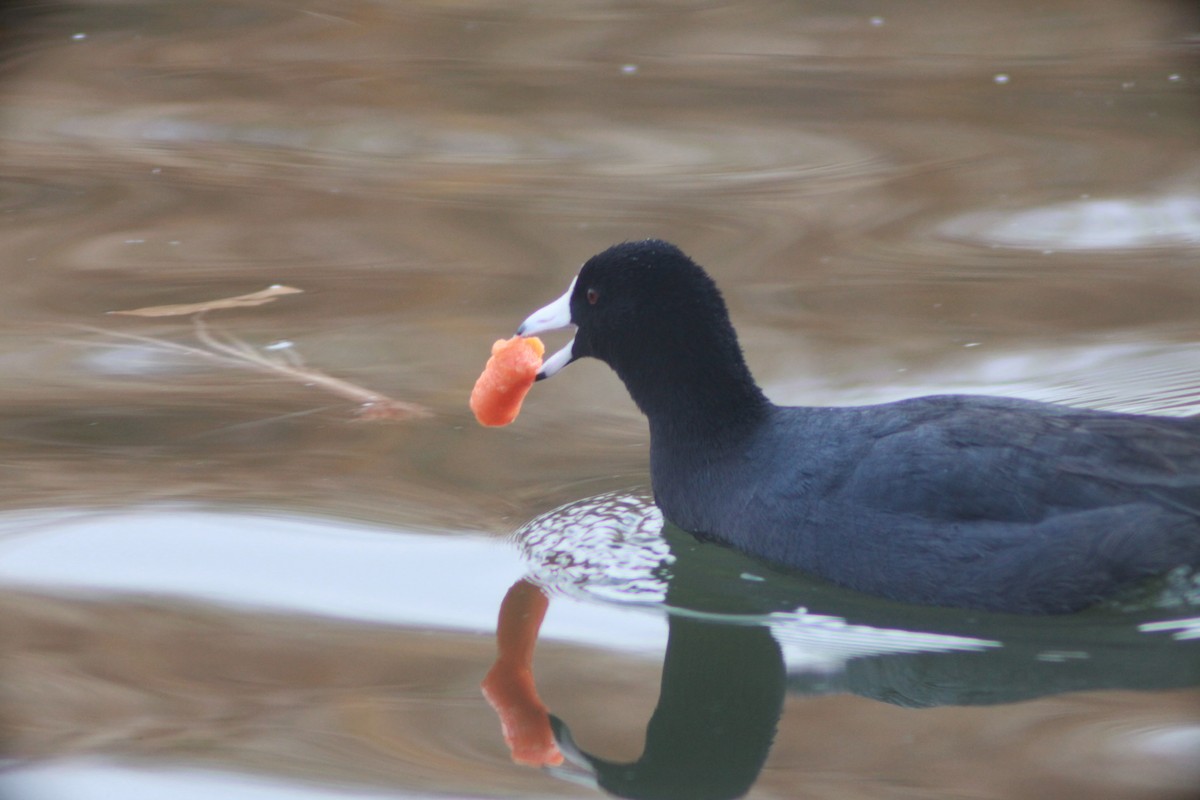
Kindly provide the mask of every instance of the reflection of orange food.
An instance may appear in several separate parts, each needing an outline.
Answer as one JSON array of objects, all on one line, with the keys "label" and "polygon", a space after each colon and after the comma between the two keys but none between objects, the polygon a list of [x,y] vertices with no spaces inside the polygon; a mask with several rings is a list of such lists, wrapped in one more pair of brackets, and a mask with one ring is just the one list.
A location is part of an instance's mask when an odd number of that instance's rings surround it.
[{"label": "reflection of orange food", "polygon": [[518,415],[524,398],[531,387],[542,364],[542,357],[545,351],[543,343],[536,337],[524,337],[516,336],[507,340],[498,340],[493,344],[492,353],[470,396],[470,407],[480,424],[487,426],[502,426],[511,423]]},{"label": "reflection of orange food", "polygon": [[538,696],[532,672],[532,661],[538,635],[549,601],[540,588],[524,578],[512,586],[502,602],[497,629],[497,659],[484,679],[481,687],[486,698],[500,718],[503,735],[515,763],[536,767],[553,766],[563,763],[563,755],[555,743],[547,708]]}]

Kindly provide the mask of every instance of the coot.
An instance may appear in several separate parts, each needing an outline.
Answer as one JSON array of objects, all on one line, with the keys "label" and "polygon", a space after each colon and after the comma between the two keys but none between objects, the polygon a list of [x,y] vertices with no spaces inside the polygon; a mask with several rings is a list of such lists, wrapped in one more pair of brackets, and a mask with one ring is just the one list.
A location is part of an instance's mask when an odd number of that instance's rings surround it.
[{"label": "coot", "polygon": [[538,379],[551,376],[579,357],[595,357],[612,366],[649,422],[651,475],[655,499],[667,519],[700,536],[714,539],[781,566],[802,570],[845,586],[901,601],[1019,613],[1059,613],[1080,610],[1131,584],[1181,565],[1200,565],[1200,417],[1173,418],[1095,411],[1024,400],[981,396],[931,396],[865,407],[780,407],[767,400],[746,365],[724,302],[713,280],[677,247],[660,239],[618,244],[588,260],[563,296],[531,315],[517,331],[526,336],[575,325],[574,341],[546,360]]}]

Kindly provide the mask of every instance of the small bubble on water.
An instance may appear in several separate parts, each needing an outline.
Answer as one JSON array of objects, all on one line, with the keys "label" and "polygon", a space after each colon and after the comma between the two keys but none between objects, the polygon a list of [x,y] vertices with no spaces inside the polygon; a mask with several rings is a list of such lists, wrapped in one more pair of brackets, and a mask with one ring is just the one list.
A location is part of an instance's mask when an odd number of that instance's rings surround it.
[{"label": "small bubble on water", "polygon": [[1009,83],[1010,79],[1009,75],[1005,73],[999,73],[993,76],[994,83],[1001,85]]},{"label": "small bubble on water", "polygon": [[1180,74],[1176,73],[1171,73],[1173,74],[1168,75],[1167,80],[1170,82],[1178,82],[1182,79]]},{"label": "small bubble on water", "polygon": [[81,32],[72,35],[71,39],[75,41],[81,41],[87,39],[88,34]]},{"label": "small bubble on water", "polygon": [[287,340],[278,340],[265,346],[265,349],[273,351],[284,350],[290,349],[294,347],[294,342]]},{"label": "small bubble on water", "polygon": [[870,18],[869,22],[871,26],[878,27],[883,26],[885,21],[883,17],[879,16],[875,16]]},{"label": "small bubble on water", "polygon": [[635,64],[625,64],[621,66],[621,73],[628,75],[637,74],[639,67]]}]

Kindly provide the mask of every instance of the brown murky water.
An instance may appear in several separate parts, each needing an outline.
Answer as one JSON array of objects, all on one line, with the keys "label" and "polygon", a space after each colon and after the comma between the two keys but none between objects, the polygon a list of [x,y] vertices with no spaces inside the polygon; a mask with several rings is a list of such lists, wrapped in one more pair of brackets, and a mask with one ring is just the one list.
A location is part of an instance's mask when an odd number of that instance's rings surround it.
[{"label": "brown murky water", "polygon": [[[399,797],[576,796],[595,775],[515,766],[478,684],[494,657],[495,617],[505,590],[531,568],[502,536],[555,506],[647,486],[645,423],[603,366],[582,363],[535,389],[514,427],[485,431],[471,420],[465,399],[492,342],[563,289],[581,260],[614,241],[656,235],[680,243],[723,285],[752,367],[777,402],[849,404],[938,391],[977,391],[1172,414],[1200,412],[1200,18],[1189,4],[1150,1],[714,3],[108,2],[9,4],[0,20],[0,469],[2,791],[19,797],[332,797],[360,791]],[[944,615],[909,620],[830,599],[820,619],[795,618],[773,748],[749,779],[752,797],[1189,797],[1200,780],[1200,659],[1194,605],[1121,620],[1030,628]],[[648,745],[668,639],[699,647],[658,596],[634,603],[616,578],[597,591],[555,593],[535,662],[541,696],[584,751],[632,762]],[[267,305],[208,313],[212,335],[430,409],[420,420],[361,421],[355,403],[315,386],[181,350],[203,347],[189,317],[131,318],[105,312],[241,295],[275,283],[304,290]],[[866,638],[850,640],[829,619],[846,620]]]}]

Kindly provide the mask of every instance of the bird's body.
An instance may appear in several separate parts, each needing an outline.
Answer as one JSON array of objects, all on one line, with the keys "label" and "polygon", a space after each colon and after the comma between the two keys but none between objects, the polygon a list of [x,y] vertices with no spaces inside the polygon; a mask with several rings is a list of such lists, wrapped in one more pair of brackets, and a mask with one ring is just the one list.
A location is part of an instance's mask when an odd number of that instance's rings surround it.
[{"label": "bird's body", "polygon": [[738,436],[674,440],[651,437],[651,474],[656,499],[666,517],[687,530],[714,538],[778,564],[797,567],[853,589],[912,602],[1023,612],[1063,612],[1086,607],[1126,585],[1200,558],[1200,420],[1127,416],[1003,398],[942,395],[865,408],[770,408],[762,420]]},{"label": "bird's body", "polygon": [[550,375],[574,359],[588,354],[610,363],[650,422],[652,489],[665,517],[685,529],[786,567],[801,569],[841,585],[903,601],[1024,613],[1067,612],[1083,608],[1131,584],[1181,565],[1200,565],[1200,420],[1104,412],[1015,399],[977,396],[934,396],[863,407],[780,407],[765,398],[747,369],[721,296],[708,275],[671,244],[653,240],[615,246],[587,262],[566,296],[527,319],[524,334],[575,323],[579,328],[574,342],[546,363]]}]

